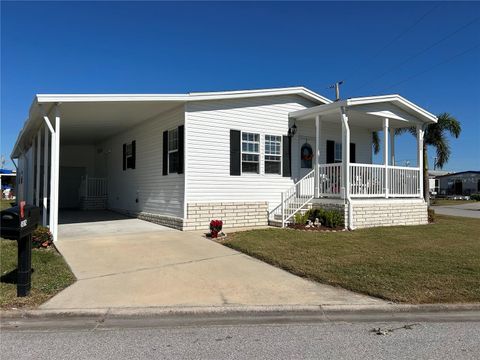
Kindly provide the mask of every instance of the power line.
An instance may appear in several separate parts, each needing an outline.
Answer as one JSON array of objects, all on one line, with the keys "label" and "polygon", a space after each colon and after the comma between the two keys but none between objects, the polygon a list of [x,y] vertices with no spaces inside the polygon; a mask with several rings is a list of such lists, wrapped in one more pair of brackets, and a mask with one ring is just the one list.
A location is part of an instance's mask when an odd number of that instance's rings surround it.
[{"label": "power line", "polygon": [[359,90],[370,84],[383,77],[387,74],[401,67],[407,63],[430,50],[444,41],[450,38],[461,31],[479,20],[480,20],[480,17],[478,17],[464,25],[452,32],[448,34],[439,40],[406,59],[400,63],[392,67],[377,77],[365,83],[359,87],[357,87],[354,91]]},{"label": "power line", "polygon": [[[407,33],[417,25],[440,6],[440,4],[436,5],[430,9],[421,16],[413,23],[407,28],[403,31],[401,32],[385,45],[377,52],[372,56],[368,58],[364,61],[364,63],[373,59],[377,58],[380,54],[394,43],[400,39]],[[350,73],[345,79],[350,78],[352,74],[356,73],[356,72],[360,67],[360,65],[357,65],[353,72],[352,70]]]},{"label": "power line", "polygon": [[428,68],[409,77],[388,87],[385,88],[385,90],[392,88],[411,80],[428,72],[440,66],[450,62],[457,58],[466,54],[480,47],[480,43],[470,48],[447,59]]}]

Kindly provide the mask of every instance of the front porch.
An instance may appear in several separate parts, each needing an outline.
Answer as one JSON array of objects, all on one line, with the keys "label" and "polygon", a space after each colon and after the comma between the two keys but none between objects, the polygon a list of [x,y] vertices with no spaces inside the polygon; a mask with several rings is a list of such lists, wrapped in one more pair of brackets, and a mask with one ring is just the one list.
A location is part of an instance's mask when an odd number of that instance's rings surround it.
[{"label": "front porch", "polygon": [[[419,206],[419,215],[411,223],[423,223],[427,219],[426,208],[423,198],[423,137],[425,126],[429,123],[436,122],[436,117],[397,95],[349,99],[290,113],[292,137],[298,129],[304,133],[313,132],[311,125],[314,121],[315,147],[311,159],[313,169],[307,173],[290,188],[281,195],[281,202],[270,214],[270,218],[281,222],[282,227],[292,220],[296,212],[303,211],[307,206],[312,207],[312,203],[328,205],[334,203],[346,213],[345,226],[351,229],[355,228],[355,212],[354,205],[360,204],[360,200],[371,200],[360,207],[365,211],[374,211],[376,207],[393,206],[396,210],[392,213],[388,212],[393,221],[388,224],[400,223],[408,224],[398,219],[404,216],[409,206]],[[395,162],[395,130],[401,128],[416,128],[416,167],[397,166]],[[373,164],[371,152],[373,133],[382,131],[382,150],[383,160],[381,164]],[[341,140],[337,142],[328,139],[337,136],[332,129],[337,128],[339,138],[341,125]],[[366,221],[367,226],[381,226],[385,221],[374,222]],[[356,155],[354,150],[359,147],[363,148],[361,156]],[[353,133],[356,143],[351,142],[353,128]],[[402,199],[406,201],[391,203]],[[356,162],[360,158],[363,162]]]}]

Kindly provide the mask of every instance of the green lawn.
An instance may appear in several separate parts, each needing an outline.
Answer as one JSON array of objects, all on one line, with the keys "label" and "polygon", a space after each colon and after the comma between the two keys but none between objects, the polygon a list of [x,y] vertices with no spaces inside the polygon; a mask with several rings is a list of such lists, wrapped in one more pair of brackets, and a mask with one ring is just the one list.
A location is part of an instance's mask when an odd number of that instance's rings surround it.
[{"label": "green lawn", "polygon": [[436,199],[431,201],[431,206],[436,206],[455,205],[459,205],[469,203],[474,203],[477,201],[473,200],[462,200],[444,199]]},{"label": "green lawn", "polygon": [[[74,282],[75,278],[62,257],[54,248],[46,249],[32,249],[32,267],[34,271],[32,275],[32,289],[29,297],[16,298],[16,280],[17,254],[17,242],[13,240],[0,239],[0,308],[5,309],[24,307],[29,308],[36,307],[54,295]],[[0,204],[1,210],[10,207],[10,201],[2,200]]]},{"label": "green lawn", "polygon": [[7,309],[14,307],[26,307],[30,308],[38,306],[54,295],[74,282],[75,278],[62,257],[55,249],[32,249],[32,267],[34,271],[32,275],[32,289],[29,297],[16,298],[16,282],[17,250],[16,241],[10,240],[0,239],[0,269],[1,273],[0,292],[0,308]]},{"label": "green lawn", "polygon": [[268,229],[240,232],[230,235],[224,245],[238,250],[306,278],[397,302],[414,303],[455,303],[480,302],[480,221],[476,219],[443,216],[437,215],[435,224],[416,226],[383,227],[345,232],[328,233],[310,232],[285,229]]}]

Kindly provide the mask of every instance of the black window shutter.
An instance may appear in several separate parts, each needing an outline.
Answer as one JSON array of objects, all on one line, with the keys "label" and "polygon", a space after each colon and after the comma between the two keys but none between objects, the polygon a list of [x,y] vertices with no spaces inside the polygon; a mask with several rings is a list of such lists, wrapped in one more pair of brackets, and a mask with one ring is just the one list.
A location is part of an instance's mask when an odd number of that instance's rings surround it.
[{"label": "black window shutter", "polygon": [[164,131],[163,134],[163,159],[162,163],[163,169],[163,175],[168,175],[168,131]]},{"label": "black window shutter", "polygon": [[136,140],[132,141],[131,146],[132,150],[131,148],[132,153],[131,160],[131,168],[134,169],[135,169],[136,163]]},{"label": "black window shutter", "polygon": [[282,154],[283,162],[283,177],[291,177],[291,137],[287,136],[283,136],[282,142],[283,144]]},{"label": "black window shutter", "polygon": [[126,168],[126,144],[123,144],[123,169],[125,172]]},{"label": "black window shutter", "polygon": [[355,163],[356,161],[356,147],[355,143],[350,143],[350,163]]},{"label": "black window shutter", "polygon": [[230,130],[230,175],[237,176],[241,175],[241,169],[240,171],[241,163],[241,132],[238,130]]},{"label": "black window shutter", "polygon": [[184,170],[184,125],[182,125],[178,127],[178,169],[177,173],[179,174],[183,174]]},{"label": "black window shutter", "polygon": [[335,149],[335,142],[331,140],[327,140],[326,151],[326,162],[327,164],[334,163],[335,161],[335,153],[334,155]]}]

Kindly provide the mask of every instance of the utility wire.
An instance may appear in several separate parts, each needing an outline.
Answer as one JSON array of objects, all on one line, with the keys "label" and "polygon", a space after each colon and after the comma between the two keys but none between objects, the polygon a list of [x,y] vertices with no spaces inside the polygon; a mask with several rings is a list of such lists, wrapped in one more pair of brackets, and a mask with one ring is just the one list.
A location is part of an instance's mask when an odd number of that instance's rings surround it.
[{"label": "utility wire", "polygon": [[[362,62],[364,63],[371,60],[377,58],[384,51],[389,47],[400,39],[417,25],[440,6],[440,4],[438,4],[433,7],[426,12],[422,15],[413,23],[407,28],[403,31],[401,32],[385,45],[377,52],[372,56],[368,58],[364,61]],[[357,65],[354,70],[350,72],[348,76],[343,79],[345,79],[350,78],[352,74],[355,74],[360,67],[360,65]]]},{"label": "utility wire", "polygon": [[480,20],[480,17],[478,17],[464,25],[452,32],[448,34],[439,40],[406,59],[400,63],[390,68],[377,77],[365,83],[359,87],[358,87],[353,91],[357,91],[383,77],[387,74],[401,67],[407,63],[430,50],[444,41],[450,38],[479,20]]},{"label": "utility wire", "polygon": [[466,54],[478,48],[480,48],[480,43],[468,49],[449,58],[428,68],[409,77],[401,81],[387,87],[384,89],[386,90],[390,89],[404,83],[424,74],[440,66],[450,62],[457,58]]}]

